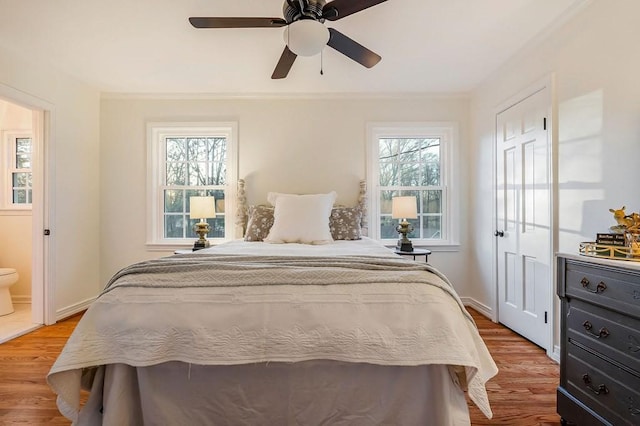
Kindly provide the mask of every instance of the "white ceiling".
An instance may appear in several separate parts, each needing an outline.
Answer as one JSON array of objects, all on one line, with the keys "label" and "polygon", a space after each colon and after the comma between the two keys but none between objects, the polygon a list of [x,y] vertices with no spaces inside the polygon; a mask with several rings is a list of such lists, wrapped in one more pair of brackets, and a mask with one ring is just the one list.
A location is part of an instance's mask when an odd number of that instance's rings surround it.
[{"label": "white ceiling", "polygon": [[107,92],[140,93],[201,93],[224,94],[302,93],[464,93],[471,90],[512,55],[572,13],[587,0],[390,0],[335,22],[326,22],[327,26],[335,28],[382,56],[382,62],[368,70],[327,46],[323,56],[324,75],[320,75],[320,56],[297,59],[287,79],[271,81],[270,77],[284,46],[283,28],[245,29],[195,29],[187,21],[188,16],[241,16],[282,17],[282,0],[0,0],[0,46],[34,60],[38,66],[58,68]]}]

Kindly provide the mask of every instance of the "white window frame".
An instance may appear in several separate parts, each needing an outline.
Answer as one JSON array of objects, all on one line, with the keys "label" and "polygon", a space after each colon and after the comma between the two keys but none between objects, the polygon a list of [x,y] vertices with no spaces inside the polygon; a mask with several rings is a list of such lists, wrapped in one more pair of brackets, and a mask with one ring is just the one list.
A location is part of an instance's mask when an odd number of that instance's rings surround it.
[{"label": "white window frame", "polygon": [[[2,164],[2,174],[0,177],[0,209],[2,210],[31,212],[32,208],[32,203],[14,203],[13,200],[13,182],[12,177],[14,173],[18,172],[22,173],[24,172],[32,174],[32,185],[30,188],[32,192],[32,202],[33,202],[33,164],[35,152],[33,133],[29,130],[4,130],[1,136],[2,140],[0,144],[2,148],[0,155],[0,164]],[[31,139],[31,162],[32,168],[28,169],[17,169],[16,164],[16,141],[23,138],[27,138]]]},{"label": "white window frame", "polygon": [[147,127],[147,154],[148,158],[147,177],[147,208],[148,212],[147,235],[147,250],[165,250],[183,248],[187,246],[192,246],[197,237],[180,239],[174,238],[168,239],[164,237],[164,202],[163,191],[165,155],[165,147],[164,140],[168,137],[222,137],[226,139],[226,166],[227,174],[224,188],[225,196],[225,238],[218,238],[206,237],[213,244],[231,240],[235,238],[235,219],[238,173],[237,141],[238,127],[237,122],[148,122]]},{"label": "white window frame", "polygon": [[[458,177],[455,167],[458,157],[458,124],[454,122],[376,122],[367,124],[367,180],[369,191],[369,236],[388,246],[397,244],[397,239],[382,239],[380,233],[380,194],[381,190],[379,178],[379,139],[384,138],[439,138],[441,142],[441,186],[443,191],[442,216],[442,239],[426,239],[410,238],[415,246],[423,246],[437,249],[441,251],[457,251],[460,245],[459,240],[459,231],[460,227]],[[411,190],[413,187],[398,187],[399,190]]]}]

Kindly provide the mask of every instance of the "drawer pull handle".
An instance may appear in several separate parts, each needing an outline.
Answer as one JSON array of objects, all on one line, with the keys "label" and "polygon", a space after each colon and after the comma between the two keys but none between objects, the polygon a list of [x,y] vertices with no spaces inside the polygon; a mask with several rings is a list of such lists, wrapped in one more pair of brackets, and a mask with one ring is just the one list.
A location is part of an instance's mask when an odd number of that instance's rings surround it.
[{"label": "drawer pull handle", "polygon": [[588,374],[584,374],[582,378],[587,388],[597,395],[604,394],[608,394],[609,392],[608,388],[604,384],[600,384],[596,389],[592,385],[592,381]]},{"label": "drawer pull handle", "polygon": [[591,323],[587,320],[588,321],[584,321],[583,326],[589,335],[590,334],[598,339],[601,338],[605,338],[610,334],[607,328],[605,327],[600,328],[599,332],[597,334],[592,331],[593,327],[592,323]]},{"label": "drawer pull handle", "polygon": [[581,281],[582,286],[588,291],[594,293],[601,293],[605,291],[607,287],[605,283],[601,281],[601,282],[597,284],[596,289],[594,290],[589,289],[588,287],[590,284],[590,282],[585,276]]}]

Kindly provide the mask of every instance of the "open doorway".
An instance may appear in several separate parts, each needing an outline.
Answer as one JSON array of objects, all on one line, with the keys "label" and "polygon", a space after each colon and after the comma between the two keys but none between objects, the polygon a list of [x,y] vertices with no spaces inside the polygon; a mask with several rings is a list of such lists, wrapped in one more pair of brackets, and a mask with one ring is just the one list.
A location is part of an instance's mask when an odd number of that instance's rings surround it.
[{"label": "open doorway", "polygon": [[0,318],[0,343],[29,332],[51,321],[47,321],[46,281],[47,262],[45,242],[43,233],[46,207],[45,174],[46,145],[50,112],[43,101],[0,85],[0,265],[5,275],[12,275],[8,289],[9,300],[4,301],[5,308]]}]

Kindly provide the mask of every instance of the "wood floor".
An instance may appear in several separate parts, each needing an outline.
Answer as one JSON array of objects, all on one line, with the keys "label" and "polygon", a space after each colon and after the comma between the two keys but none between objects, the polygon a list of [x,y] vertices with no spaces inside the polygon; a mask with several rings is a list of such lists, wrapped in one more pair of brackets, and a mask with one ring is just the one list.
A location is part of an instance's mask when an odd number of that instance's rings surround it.
[{"label": "wood floor", "polygon": [[[487,386],[494,417],[490,420],[486,419],[474,405],[470,404],[472,425],[560,426],[560,419],[556,412],[556,391],[559,373],[558,365],[549,359],[543,350],[500,325],[495,324],[471,309],[483,337],[500,370],[498,376],[490,381]],[[70,425],[69,421],[59,414],[55,402],[55,396],[46,383],[45,376],[80,318],[78,315],[0,345],[0,425]]]},{"label": "wood floor", "polygon": [[499,369],[498,375],[487,383],[487,388],[494,417],[490,420],[486,419],[474,404],[470,404],[472,425],[528,425],[560,426],[560,418],[556,411],[556,389],[559,383],[559,365],[548,358],[544,350],[523,338],[500,324],[496,324],[469,308],[477,324],[481,334]]}]

